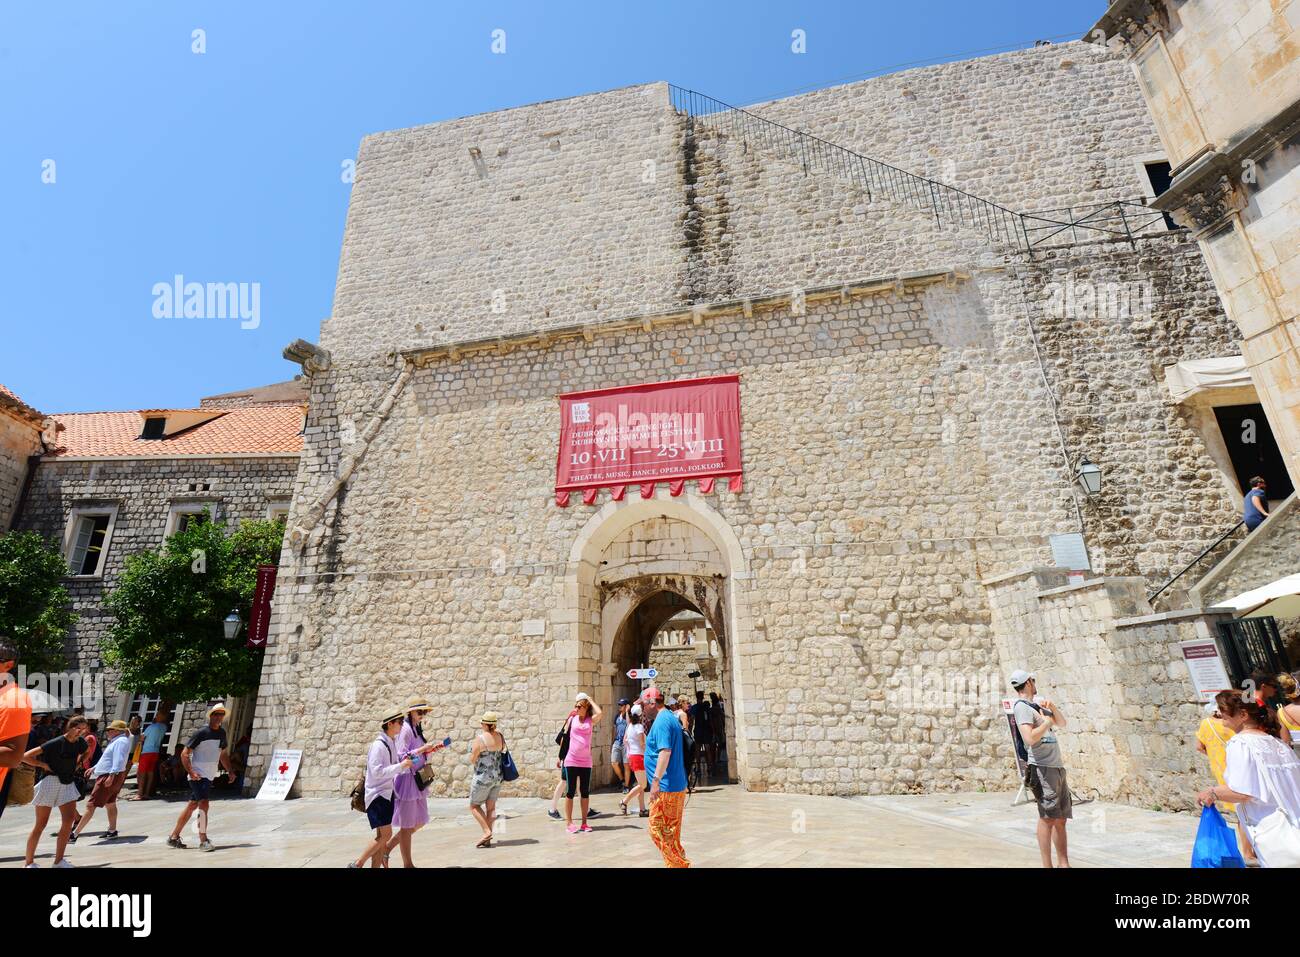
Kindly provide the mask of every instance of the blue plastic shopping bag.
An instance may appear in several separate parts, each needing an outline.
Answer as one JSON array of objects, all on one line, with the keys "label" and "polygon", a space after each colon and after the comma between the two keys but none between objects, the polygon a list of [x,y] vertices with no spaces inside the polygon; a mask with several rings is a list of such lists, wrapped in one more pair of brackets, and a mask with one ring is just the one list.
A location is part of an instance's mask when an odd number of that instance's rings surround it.
[{"label": "blue plastic shopping bag", "polygon": [[1205,806],[1202,811],[1197,836],[1194,844],[1191,864],[1192,868],[1244,868],[1244,862],[1238,850],[1236,837],[1215,806]]}]

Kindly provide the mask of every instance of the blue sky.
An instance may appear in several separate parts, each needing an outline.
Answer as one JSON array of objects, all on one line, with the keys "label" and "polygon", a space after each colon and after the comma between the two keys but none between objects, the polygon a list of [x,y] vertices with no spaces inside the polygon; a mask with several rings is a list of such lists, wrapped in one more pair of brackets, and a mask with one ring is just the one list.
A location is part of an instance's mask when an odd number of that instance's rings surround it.
[{"label": "blue sky", "polygon": [[[642,82],[667,80],[739,105],[926,63],[1031,45],[1035,38],[1080,37],[1104,10],[1105,0],[913,0],[690,2],[523,2],[182,0],[111,4],[84,2],[4,4],[0,9],[0,202],[4,228],[0,230],[0,380],[43,412],[192,406],[202,396],[290,378],[298,369],[279,356],[284,345],[299,336],[314,341],[331,304],[349,193],[340,173],[364,134]],[[259,284],[259,321],[156,317],[154,287],[179,274],[189,281]],[[806,54],[790,52],[794,29],[806,31]],[[492,53],[492,32],[505,30],[506,53]],[[204,30],[205,53],[192,52],[194,30]]]}]

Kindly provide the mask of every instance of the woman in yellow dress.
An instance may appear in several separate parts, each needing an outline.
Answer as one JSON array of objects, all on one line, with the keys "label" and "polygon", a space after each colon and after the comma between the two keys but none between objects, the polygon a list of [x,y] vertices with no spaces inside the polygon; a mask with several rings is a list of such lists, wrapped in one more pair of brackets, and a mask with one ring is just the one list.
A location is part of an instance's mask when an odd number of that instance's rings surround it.
[{"label": "woman in yellow dress", "polygon": [[[1206,713],[1196,733],[1197,750],[1208,757],[1211,770],[1218,784],[1223,785],[1226,762],[1226,745],[1235,734],[1223,721],[1219,713],[1217,699],[1225,695],[1231,695],[1235,692],[1225,691],[1216,696],[1216,702],[1208,703],[1205,709]],[[1239,823],[1236,829],[1239,846],[1246,864],[1257,866],[1254,851],[1243,829]],[[1228,811],[1235,812],[1234,804],[1227,802],[1221,802]]]}]

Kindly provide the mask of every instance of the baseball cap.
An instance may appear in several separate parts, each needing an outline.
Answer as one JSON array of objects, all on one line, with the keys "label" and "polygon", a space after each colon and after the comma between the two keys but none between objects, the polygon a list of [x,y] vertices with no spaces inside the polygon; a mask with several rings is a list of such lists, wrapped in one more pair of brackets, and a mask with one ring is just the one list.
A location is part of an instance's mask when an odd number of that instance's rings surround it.
[{"label": "baseball cap", "polygon": [[664,695],[658,688],[652,687],[644,690],[641,695],[641,700],[646,701],[653,700],[662,703],[664,700]]},{"label": "baseball cap", "polygon": [[1009,679],[1010,683],[1013,687],[1018,687],[1023,685],[1034,678],[1033,674],[1022,669],[1019,669],[1012,672]]},{"label": "baseball cap", "polygon": [[618,700],[618,706],[626,705],[631,703],[628,698],[623,697]]}]

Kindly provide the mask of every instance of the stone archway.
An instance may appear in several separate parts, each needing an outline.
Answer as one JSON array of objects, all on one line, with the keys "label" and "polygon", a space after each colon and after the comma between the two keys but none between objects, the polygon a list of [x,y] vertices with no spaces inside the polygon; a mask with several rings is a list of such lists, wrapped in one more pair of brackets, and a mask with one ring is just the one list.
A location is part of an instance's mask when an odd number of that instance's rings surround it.
[{"label": "stone archway", "polygon": [[[621,697],[635,699],[642,687],[642,682],[627,678],[627,670],[651,664],[663,665],[662,659],[654,661],[653,642],[666,624],[687,610],[703,617],[717,647],[716,661],[708,647],[674,649],[697,661],[704,658],[717,670],[704,681],[706,694],[710,688],[719,692],[724,702],[725,746],[720,753],[726,757],[726,781],[738,781],[735,763],[736,745],[734,717],[730,703],[735,700],[726,611],[726,577],[720,574],[710,575],[645,574],[607,582],[600,587],[602,648],[608,640],[607,659],[610,665],[611,700],[615,702]],[[692,704],[697,683],[689,677],[688,667],[704,667],[692,664],[669,673],[663,669],[653,683],[669,696],[685,693]]]},{"label": "stone archway", "polygon": [[[587,522],[572,547],[560,605],[550,616],[557,652],[564,657],[556,666],[571,675],[576,689],[590,690],[602,708],[614,708],[627,683],[616,683],[628,666],[616,659],[626,654],[627,646],[615,647],[621,630],[649,596],[665,591],[678,594],[707,616],[716,633],[724,638],[729,695],[723,694],[728,735],[728,769],[731,779],[746,783],[750,759],[745,742],[746,690],[755,687],[747,668],[752,637],[747,590],[750,575],[738,540],[724,519],[700,495],[688,494],[674,498],[661,489],[654,498],[607,502]],[[612,732],[612,720],[598,734],[595,778],[598,783],[609,779],[608,753]],[[554,721],[562,721],[567,704],[555,708]]]}]

